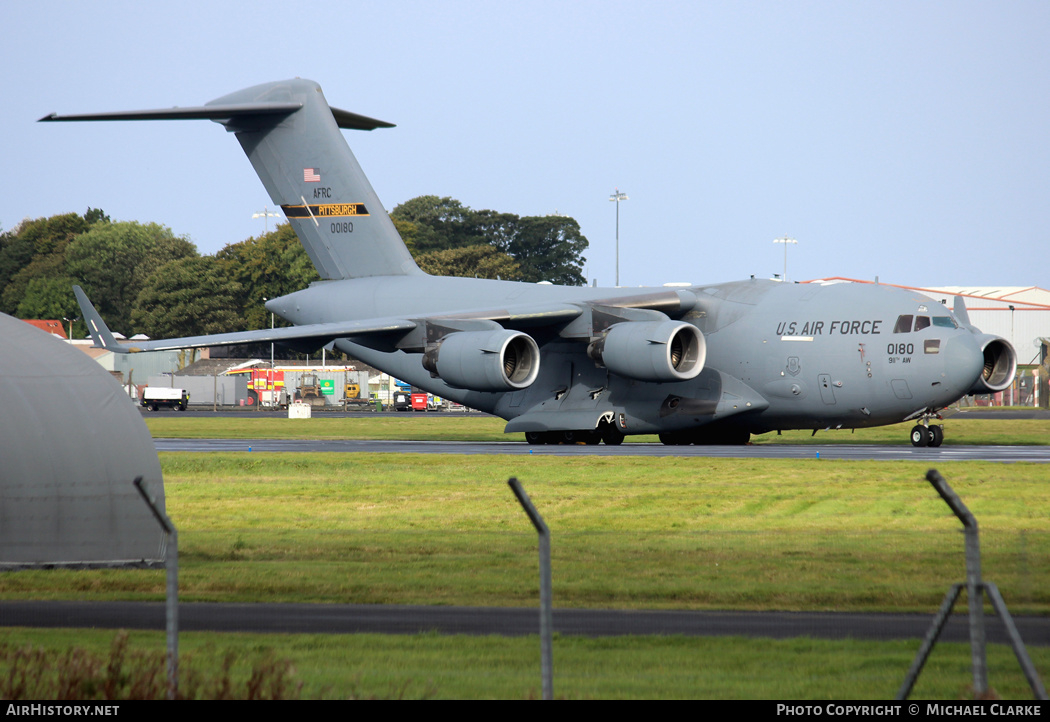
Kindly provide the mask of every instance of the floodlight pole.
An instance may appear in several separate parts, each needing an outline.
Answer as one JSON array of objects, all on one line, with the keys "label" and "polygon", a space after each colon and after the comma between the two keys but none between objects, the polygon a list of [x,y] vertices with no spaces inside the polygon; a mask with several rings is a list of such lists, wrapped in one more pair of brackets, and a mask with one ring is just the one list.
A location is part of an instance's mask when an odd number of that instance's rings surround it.
[{"label": "floodlight pole", "polygon": [[[1014,335],[1014,318],[1015,306],[1011,304],[1008,307],[1010,312],[1011,326],[1010,344],[1015,344]],[[1015,387],[1016,388],[1018,379],[1015,377],[1011,384],[1010,405],[1014,406],[1016,403]]]},{"label": "floodlight pole", "polygon": [[540,600],[540,629],[541,651],[542,693],[544,700],[553,700],[552,657],[552,593],[550,551],[550,531],[518,480],[510,477],[508,483],[539,534]]},{"label": "floodlight pole", "polygon": [[255,219],[260,217],[264,217],[264,223],[265,233],[268,234],[268,218],[271,217],[278,218],[281,216],[278,213],[272,212],[268,209],[265,205],[262,212],[252,214],[252,218]]},{"label": "floodlight pole", "polygon": [[[270,377],[270,401],[271,409],[276,408],[275,389],[274,357],[274,342],[271,340],[271,354]],[[274,329],[274,313],[271,311],[271,333]]]},{"label": "floodlight pole", "polygon": [[616,271],[615,286],[619,287],[620,283],[619,278],[619,205],[621,201],[625,201],[629,199],[626,193],[620,192],[616,187],[614,194],[610,195],[609,200],[616,203]]},{"label": "floodlight pole", "polygon": [[[275,408],[275,389],[274,366],[274,342],[271,340],[271,357],[269,375],[269,383],[270,403],[271,409]],[[271,311],[271,331],[274,331],[274,313]],[[270,299],[263,297],[264,305]],[[259,407],[261,408],[262,404],[260,399]]]},{"label": "floodlight pole", "polygon": [[799,242],[786,236],[785,237],[773,240],[773,243],[777,243],[784,244],[784,262],[783,281],[787,283],[787,249],[789,244],[796,244]]},{"label": "floodlight pole", "polygon": [[165,562],[167,582],[166,589],[166,621],[168,682],[167,699],[176,699],[178,687],[178,567],[177,530],[168,516],[158,506],[155,499],[150,494],[146,483],[140,475],[133,480],[134,485],[148,506],[167,536],[165,548]]},{"label": "floodlight pole", "polygon": [[[72,322],[81,320],[76,316],[73,318],[66,318],[64,315],[62,318],[63,321],[69,321],[69,343],[72,343]],[[1013,307],[1011,304],[1010,311],[1013,311]],[[1011,315],[1010,318],[1014,318]]]}]

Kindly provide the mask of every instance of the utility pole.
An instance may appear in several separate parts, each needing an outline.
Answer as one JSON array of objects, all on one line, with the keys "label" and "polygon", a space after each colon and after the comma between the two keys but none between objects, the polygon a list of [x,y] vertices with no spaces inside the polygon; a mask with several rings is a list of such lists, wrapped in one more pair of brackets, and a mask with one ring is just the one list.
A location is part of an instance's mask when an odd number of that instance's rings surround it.
[{"label": "utility pole", "polygon": [[625,201],[629,199],[626,193],[620,192],[617,187],[614,193],[609,198],[610,202],[616,202],[616,265],[615,284],[618,288],[620,284],[619,277],[619,205],[621,201]]}]

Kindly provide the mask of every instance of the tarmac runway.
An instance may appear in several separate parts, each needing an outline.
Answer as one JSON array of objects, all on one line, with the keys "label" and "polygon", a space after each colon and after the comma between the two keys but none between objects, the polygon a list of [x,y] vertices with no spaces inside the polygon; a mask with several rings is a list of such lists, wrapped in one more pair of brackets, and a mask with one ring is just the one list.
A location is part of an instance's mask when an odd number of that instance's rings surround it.
[{"label": "tarmac runway", "polygon": [[[539,633],[539,608],[508,608],[386,605],[181,603],[179,609],[180,631],[341,634],[358,633],[411,634],[433,631],[445,634],[497,635],[516,636]],[[930,628],[935,610],[927,614],[689,611],[634,611],[590,609],[554,609],[553,618],[554,632],[592,637],[626,635],[736,636],[770,638],[812,637],[828,639],[921,640]],[[0,601],[0,626],[165,630],[165,604],[148,602]],[[1014,622],[1026,646],[1050,646],[1050,617],[1014,617]],[[940,640],[966,643],[969,639],[966,614],[956,614],[948,621]],[[985,618],[986,635],[988,642],[1009,643],[998,617]]]},{"label": "tarmac runway", "polygon": [[414,453],[573,456],[652,456],[769,459],[878,460],[907,460],[935,464],[952,461],[1050,462],[1050,446],[943,446],[939,448],[916,448],[904,443],[896,446],[874,445],[805,445],[765,444],[746,446],[667,446],[657,443],[625,443],[619,446],[593,445],[553,445],[533,446],[520,442],[394,441],[388,440],[367,441],[346,439],[326,440],[158,439],[154,439],[156,451],[209,452],[251,451],[256,452]]},{"label": "tarmac runway", "polygon": [[[284,409],[227,407],[220,407],[214,412],[210,406],[202,404],[191,404],[187,411],[181,412],[170,409],[161,409],[154,413],[143,407],[138,407],[144,417],[155,416],[163,416],[209,418],[252,418],[285,417],[287,413]],[[1022,407],[1016,409],[984,408],[977,407],[963,411],[950,418],[961,419],[999,419],[1046,420],[1050,419],[1050,410]],[[442,418],[451,420],[466,418],[496,418],[489,414],[471,410],[459,412],[397,412],[387,408],[380,415],[408,418]],[[315,418],[376,418],[377,412],[369,410],[345,410],[329,407],[323,410],[314,411]]]}]

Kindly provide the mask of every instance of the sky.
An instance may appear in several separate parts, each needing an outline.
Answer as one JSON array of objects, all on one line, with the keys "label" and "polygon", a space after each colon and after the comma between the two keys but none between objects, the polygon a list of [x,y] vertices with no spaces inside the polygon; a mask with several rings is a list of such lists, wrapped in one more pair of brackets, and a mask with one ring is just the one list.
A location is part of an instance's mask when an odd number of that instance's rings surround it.
[{"label": "sky", "polygon": [[1050,4],[1042,0],[919,2],[639,2],[474,2],[447,0],[374,2],[184,2],[168,4],[101,1],[7,3],[0,33],[0,229],[11,230],[23,219],[101,208],[114,219],[163,223],[208,254],[264,231],[264,220],[251,216],[273,206],[236,141],[211,121],[42,124],[34,121],[47,114],[199,105],[245,86],[298,76],[319,82],[330,105],[397,124],[396,129],[342,131],[387,210],[418,195],[450,196],[473,208],[527,215],[565,214],[576,218],[589,242],[584,276],[604,287],[616,283],[616,205],[609,198],[618,188],[630,199],[619,203],[619,281],[623,286],[721,282],[783,273],[786,236],[788,280],[841,276],[908,285],[1050,286]]}]

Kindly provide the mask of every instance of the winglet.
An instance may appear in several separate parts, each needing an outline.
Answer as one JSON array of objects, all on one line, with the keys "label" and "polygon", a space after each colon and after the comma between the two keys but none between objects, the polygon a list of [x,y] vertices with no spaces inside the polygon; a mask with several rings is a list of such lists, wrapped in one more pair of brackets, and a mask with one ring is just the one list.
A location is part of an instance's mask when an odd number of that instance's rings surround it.
[{"label": "winglet", "polygon": [[964,299],[961,295],[956,295],[954,299],[953,310],[955,316],[958,322],[963,326],[968,328],[972,328],[972,324],[969,318]]},{"label": "winglet", "polygon": [[78,302],[82,314],[94,343],[94,348],[102,348],[117,353],[131,353],[134,349],[119,345],[102,318],[79,285],[74,285],[73,290]]}]

